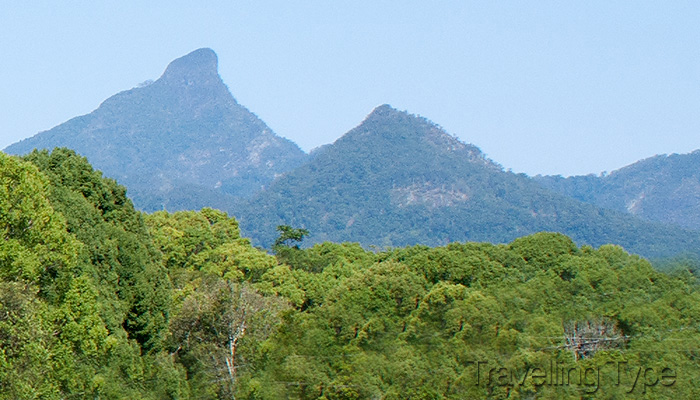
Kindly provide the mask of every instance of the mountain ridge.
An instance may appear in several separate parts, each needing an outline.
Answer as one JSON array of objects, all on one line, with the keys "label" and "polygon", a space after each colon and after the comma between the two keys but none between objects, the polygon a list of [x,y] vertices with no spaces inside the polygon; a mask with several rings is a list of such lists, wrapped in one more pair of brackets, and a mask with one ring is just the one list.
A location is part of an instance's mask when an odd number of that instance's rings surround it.
[{"label": "mountain ridge", "polygon": [[607,243],[620,244],[632,251],[651,257],[669,255],[658,243],[673,242],[674,252],[687,251],[700,243],[697,233],[667,228],[617,212],[598,208],[544,188],[525,175],[508,172],[489,159],[475,146],[461,142],[427,119],[383,105],[373,110],[362,123],[348,132],[306,163],[280,177],[255,196],[237,203],[230,211],[240,219],[242,229],[257,243],[268,247],[276,235],[276,225],[294,225],[310,230],[309,243],[353,241],[366,246],[394,247],[417,244],[440,245],[455,241],[485,241],[505,243],[521,236],[540,231],[557,231],[569,235],[579,243],[597,246]]},{"label": "mountain ridge", "polygon": [[700,150],[684,154],[656,155],[636,162],[605,175],[590,175],[565,177],[557,176],[537,176],[533,178],[547,188],[582,201],[602,207],[632,214],[650,221],[672,224],[688,229],[700,230]]},{"label": "mountain ridge", "polygon": [[[34,148],[69,147],[88,158],[94,167],[128,187],[133,202],[143,211],[196,209],[211,206],[226,210],[240,219],[243,232],[258,244],[270,246],[278,225],[300,226],[311,230],[310,242],[331,241],[355,241],[367,245],[391,247],[417,244],[440,245],[455,241],[509,242],[518,237],[540,231],[557,231],[571,236],[577,243],[595,245],[616,243],[650,258],[700,249],[698,233],[647,222],[609,207],[604,208],[546,187],[546,179],[534,180],[524,174],[513,174],[489,158],[475,145],[462,142],[429,119],[395,109],[387,104],[379,105],[358,125],[332,143],[305,154],[294,142],[276,135],[260,118],[238,103],[218,74],[218,59],[214,51],[204,47],[170,62],[158,80],[110,96],[94,111],[7,147],[7,153],[26,154]],[[586,179],[585,184],[599,185],[595,179]]]}]

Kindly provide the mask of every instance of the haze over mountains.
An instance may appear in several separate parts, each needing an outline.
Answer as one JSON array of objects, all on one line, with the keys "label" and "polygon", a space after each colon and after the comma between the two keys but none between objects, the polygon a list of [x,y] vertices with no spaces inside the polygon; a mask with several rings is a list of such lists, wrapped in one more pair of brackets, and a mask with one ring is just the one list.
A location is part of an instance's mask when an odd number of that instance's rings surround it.
[{"label": "haze over mountains", "polygon": [[546,187],[576,199],[603,207],[629,213],[648,220],[672,224],[691,229],[700,230],[700,149],[688,154],[659,155],[642,160],[604,176],[590,175],[564,178],[560,176],[538,176],[534,178]]},{"label": "haze over mountains", "polygon": [[501,166],[485,158],[477,147],[462,143],[428,120],[383,105],[377,108],[358,126],[330,145],[306,164],[284,175],[254,197],[238,203],[233,210],[247,234],[265,244],[271,243],[276,236],[275,227],[282,224],[306,227],[311,233],[311,242],[353,240],[365,245],[402,246],[414,244],[441,245],[453,241],[472,241],[507,242],[521,236],[541,231],[561,231],[578,242],[597,246],[607,243],[617,243],[631,251],[653,257],[686,251],[700,243],[697,234],[645,221],[628,214],[594,206],[548,190],[527,176],[504,171]]},{"label": "haze over mountains", "polygon": [[260,119],[237,102],[219,76],[217,55],[210,49],[199,49],[172,62],[159,79],[152,83],[116,94],[105,101],[92,113],[72,119],[50,130],[9,146],[5,151],[11,154],[25,154],[35,148],[48,149],[59,146],[68,147],[87,157],[94,166],[129,188],[130,195],[138,206],[146,210],[200,208],[204,206],[225,206],[232,198],[249,196],[259,190],[276,176],[301,164],[307,156],[295,143],[278,136]]},{"label": "haze over mountains", "polygon": [[[485,158],[477,147],[459,141],[432,122],[385,105],[378,107],[358,126],[333,143],[307,155],[292,142],[274,134],[264,122],[237,103],[217,73],[217,55],[209,49],[200,49],[172,62],[161,78],[150,84],[123,92],[106,100],[97,110],[6,148],[6,153],[25,154],[36,148],[70,147],[86,157],[95,167],[126,186],[137,207],[147,211],[160,210],[196,209],[206,206],[224,209],[240,219],[243,232],[257,243],[268,247],[276,236],[275,227],[282,224],[308,228],[311,241],[357,241],[364,245],[400,246],[418,243],[432,245],[471,240],[506,242],[523,235],[543,230],[563,232],[581,244],[617,243],[629,250],[652,258],[700,250],[699,233],[640,219],[677,223],[687,228],[698,229],[698,160],[683,157],[683,162],[663,164],[662,159],[605,177],[537,178],[507,172],[499,165]],[[667,175],[677,177],[676,194],[684,199],[672,202],[661,200],[668,187],[661,184]],[[679,165],[687,173],[675,174]]]}]

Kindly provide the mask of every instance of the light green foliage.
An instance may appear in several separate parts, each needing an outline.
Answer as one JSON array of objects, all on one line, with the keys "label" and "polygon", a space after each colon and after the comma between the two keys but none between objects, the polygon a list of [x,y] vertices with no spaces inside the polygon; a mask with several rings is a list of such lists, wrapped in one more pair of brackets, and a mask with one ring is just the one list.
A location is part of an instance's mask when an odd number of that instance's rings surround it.
[{"label": "light green foliage", "polygon": [[164,255],[164,263],[173,276],[184,275],[189,276],[188,272],[197,271],[222,277],[228,280],[239,281],[243,280],[258,281],[265,272],[276,265],[275,259],[262,251],[252,248],[248,239],[241,238],[237,221],[221,211],[206,208],[198,212],[184,211],[171,214],[163,211],[148,215],[146,219],[155,241]]},{"label": "light green foliage", "polygon": [[107,331],[104,321],[99,317],[96,292],[88,278],[84,277],[78,277],[72,281],[61,305],[53,311],[52,315],[57,343],[52,355],[55,360],[54,370],[61,381],[64,391],[68,393],[90,392],[93,388],[92,377],[97,373],[96,369],[104,359],[106,348]]},{"label": "light green foliage", "polygon": [[1,281],[0,286],[0,399],[19,399],[30,398],[34,396],[48,398],[59,398],[59,384],[54,378],[51,359],[51,326],[46,317],[47,307],[37,296],[37,287],[26,283]]},{"label": "light green foliage", "polygon": [[45,275],[56,276],[60,270],[73,267],[76,262],[76,254],[79,246],[76,240],[67,234],[65,218],[54,211],[47,197],[48,182],[44,176],[40,174],[35,166],[4,154],[0,153],[0,233],[2,240],[0,247],[0,277],[7,280],[20,279],[35,282]]},{"label": "light green foliage", "polygon": [[195,398],[229,398],[237,391],[246,388],[255,392],[256,380],[252,379],[250,365],[257,361],[268,337],[281,323],[281,313],[289,307],[287,301],[276,294],[289,295],[291,301],[297,304],[303,302],[303,293],[297,286],[294,277],[288,267],[278,266],[275,258],[258,249],[253,248],[248,240],[240,237],[237,221],[221,211],[206,208],[199,211],[186,211],[173,213],[157,212],[145,218],[156,244],[163,254],[163,261],[168,270],[174,285],[173,317],[170,323],[168,346],[176,361],[188,372],[191,395]]},{"label": "light green foliage", "polygon": [[[691,348],[700,340],[697,285],[688,276],[674,277],[655,271],[648,262],[615,246],[577,248],[567,236],[543,232],[503,245],[456,243],[437,248],[417,246],[346,259],[347,247],[327,244],[283,255],[292,262],[295,281],[307,296],[298,313],[290,314],[281,328],[271,339],[268,362],[260,367],[257,379],[289,397],[306,399],[401,398],[623,398],[630,396],[656,398],[693,397],[699,390],[690,377],[700,373]],[[667,367],[677,374],[674,385],[634,386],[634,375],[642,367],[658,375]],[[572,371],[572,381],[564,385],[545,384],[531,373],[553,366]],[[577,375],[588,368],[601,374],[597,389]],[[618,373],[611,365],[622,368],[621,384],[616,384]],[[298,382],[290,387],[281,382]],[[323,267],[319,255],[328,263]],[[477,360],[481,375],[477,377]]]},{"label": "light green foliage", "polygon": [[[17,290],[17,294],[26,293],[24,302],[5,302],[24,310],[20,319],[10,322],[15,331],[31,334],[25,339],[17,337],[13,340],[22,352],[7,351],[12,347],[3,344],[5,371],[15,371],[16,376],[1,380],[10,386],[2,392],[12,398],[62,398],[100,392],[108,387],[115,393],[133,393],[128,398],[147,398],[148,385],[134,381],[134,377],[116,372],[119,366],[109,349],[116,347],[135,349],[135,360],[150,365],[146,351],[157,348],[166,331],[170,299],[169,280],[160,264],[160,256],[150,240],[142,218],[127,198],[125,189],[92,169],[85,159],[68,150],[58,149],[52,152],[35,152],[21,160],[0,154],[3,175],[0,200],[3,218],[0,225],[7,235],[7,246],[2,246],[2,253],[7,256],[1,286],[16,280],[28,282],[30,289]],[[157,374],[156,370],[146,370],[145,374]],[[106,385],[104,376],[111,376]]]},{"label": "light green foliage", "polygon": [[[514,399],[635,398],[674,399],[699,397],[697,351],[700,341],[700,293],[697,280],[686,263],[667,266],[671,274],[657,272],[647,261],[616,246],[577,247],[568,236],[544,232],[519,238],[509,244],[451,243],[442,247],[413,246],[372,253],[353,243],[322,243],[306,249],[278,245],[276,258],[253,246],[241,236],[237,221],[220,211],[159,212],[144,216],[134,210],[122,187],[93,170],[85,159],[68,150],[34,153],[23,160],[0,155],[0,227],[6,239],[0,242],[0,399],[60,398],[151,399],[282,399],[456,399],[473,398]],[[554,385],[534,376],[552,366],[571,372],[571,383]],[[579,375],[588,369],[595,372],[596,382]]]},{"label": "light green foliage", "polygon": [[81,267],[92,279],[98,292],[100,314],[110,331],[125,329],[131,338],[136,340],[147,350],[158,348],[161,344],[167,328],[170,298],[170,281],[161,263],[161,256],[153,244],[141,214],[136,211],[126,195],[126,190],[113,180],[103,178],[101,172],[94,170],[85,158],[68,149],[56,149],[52,152],[34,151],[24,158],[38,166],[51,183],[48,197],[53,207],[65,216],[69,231],[84,245],[81,255]]}]

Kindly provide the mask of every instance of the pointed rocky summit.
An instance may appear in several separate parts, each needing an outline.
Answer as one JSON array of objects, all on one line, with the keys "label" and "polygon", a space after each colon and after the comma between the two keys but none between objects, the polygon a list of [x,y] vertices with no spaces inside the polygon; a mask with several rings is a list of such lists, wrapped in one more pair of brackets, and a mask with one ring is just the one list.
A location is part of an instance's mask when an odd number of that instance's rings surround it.
[{"label": "pointed rocky summit", "polygon": [[[219,80],[218,69],[218,58],[216,54],[213,50],[203,47],[173,61],[169,64],[161,78],[163,80],[173,84],[207,84],[209,79]],[[198,81],[204,79],[203,83]]]},{"label": "pointed rocky summit", "polygon": [[52,149],[56,147],[68,147],[87,157],[93,166],[126,186],[137,207],[149,211],[165,208],[172,210],[213,206],[224,208],[235,198],[246,197],[259,190],[275,177],[301,164],[308,157],[296,144],[275,134],[265,123],[235,100],[218,74],[218,58],[214,51],[203,47],[171,62],[161,77],[153,83],[119,93],[106,100],[92,113],[69,120],[65,123],[8,147],[5,151],[11,154],[25,154],[35,149]]}]

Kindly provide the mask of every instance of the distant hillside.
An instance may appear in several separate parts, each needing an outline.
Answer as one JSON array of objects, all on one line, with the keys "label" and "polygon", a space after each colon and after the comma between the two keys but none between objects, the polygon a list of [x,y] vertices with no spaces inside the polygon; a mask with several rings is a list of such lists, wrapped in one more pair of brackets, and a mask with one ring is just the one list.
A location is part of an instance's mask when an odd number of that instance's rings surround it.
[{"label": "distant hillside", "polygon": [[700,150],[687,154],[658,155],[638,162],[603,176],[590,175],[564,178],[560,176],[539,176],[534,178],[546,187],[576,199],[610,209],[626,212],[648,220],[673,224],[690,229],[700,230]]},{"label": "distant hillside", "polygon": [[649,223],[619,212],[600,209],[545,189],[525,175],[506,172],[497,164],[485,158],[477,147],[461,142],[426,119],[395,110],[385,104],[377,108],[357,127],[329,146],[324,147],[308,163],[281,177],[256,196],[238,204],[234,212],[240,218],[243,231],[263,245],[270,245],[276,235],[275,226],[282,224],[304,227],[311,232],[310,242],[330,241],[357,241],[365,245],[402,246],[417,243],[435,245],[456,241],[507,242],[521,236],[540,231],[558,231],[569,235],[578,242],[597,246],[606,243],[619,244],[632,251],[652,258],[700,248],[698,234]]},{"label": "distant hillside", "polygon": [[211,49],[200,49],[172,62],[161,77],[153,83],[116,94],[105,101],[92,113],[72,119],[65,123],[8,147],[5,151],[11,154],[25,154],[36,148],[68,147],[87,157],[94,167],[128,187],[130,196],[139,208],[147,210],[200,208],[207,205],[224,207],[232,198],[249,196],[259,190],[276,176],[301,164],[308,157],[296,144],[278,136],[261,120],[236,101],[218,74],[217,55]]},{"label": "distant hillside", "polygon": [[114,95],[102,103],[98,109],[8,147],[5,152],[25,155],[35,148],[68,147],[87,157],[94,167],[125,186],[136,207],[144,211],[197,209],[212,207],[228,211],[240,219],[242,231],[259,245],[270,246],[277,236],[277,225],[304,227],[312,233],[307,243],[353,241],[368,246],[440,245],[455,241],[486,241],[501,244],[538,231],[556,231],[568,235],[579,244],[600,245],[613,242],[646,257],[662,257],[685,252],[700,253],[699,233],[645,221],[627,213],[631,212],[642,218],[700,229],[700,186],[697,167],[700,154],[650,158],[605,177],[537,177],[539,183],[523,174],[512,174],[484,156],[477,147],[461,142],[430,121],[384,105],[375,109],[361,124],[330,145],[320,147],[307,156],[295,143],[274,134],[262,120],[236,102],[218,73],[218,58],[211,49],[199,49],[172,62],[157,81]]}]

